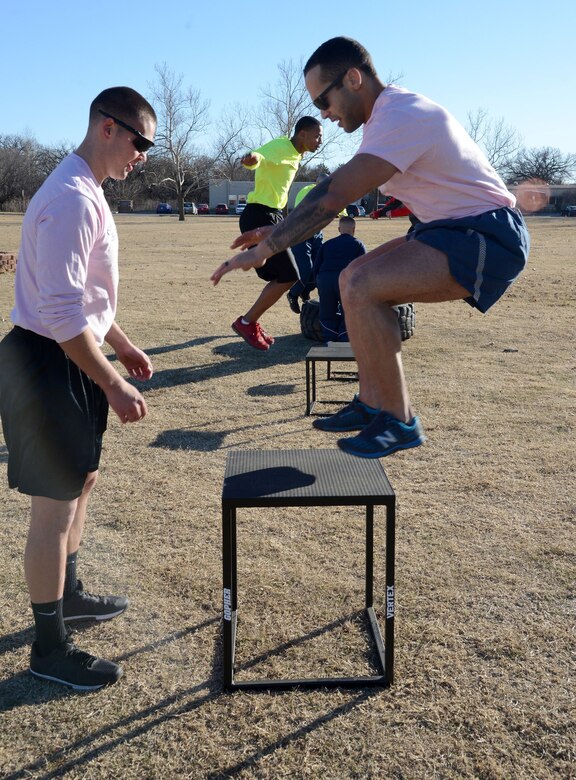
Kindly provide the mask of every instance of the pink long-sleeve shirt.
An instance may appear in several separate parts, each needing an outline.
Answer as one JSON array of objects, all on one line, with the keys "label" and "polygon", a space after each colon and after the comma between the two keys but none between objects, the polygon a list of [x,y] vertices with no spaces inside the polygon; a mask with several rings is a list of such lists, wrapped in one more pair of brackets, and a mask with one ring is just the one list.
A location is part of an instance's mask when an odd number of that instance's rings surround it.
[{"label": "pink long-sleeve shirt", "polygon": [[503,207],[515,207],[515,199],[480,149],[456,119],[443,108],[427,98],[390,84],[377,98],[370,117],[363,128],[363,140],[356,154],[366,153],[384,159],[400,170],[379,188],[383,194],[391,195],[400,200],[423,222],[472,216]]},{"label": "pink long-sleeve shirt", "polygon": [[47,179],[32,199],[24,217],[15,284],[15,304],[11,316],[14,324],[59,342],[67,341],[90,328],[98,344],[102,345],[116,315],[118,280],[118,237],[114,221],[100,185],[86,162],[74,153],[66,157]]}]

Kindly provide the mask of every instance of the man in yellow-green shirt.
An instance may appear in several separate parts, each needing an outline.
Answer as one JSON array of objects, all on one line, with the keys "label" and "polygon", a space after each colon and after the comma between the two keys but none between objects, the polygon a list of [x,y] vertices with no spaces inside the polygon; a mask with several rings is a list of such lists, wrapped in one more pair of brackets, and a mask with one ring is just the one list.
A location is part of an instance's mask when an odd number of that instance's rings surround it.
[{"label": "man in yellow-green shirt", "polygon": [[[273,140],[244,156],[241,161],[246,168],[255,170],[255,189],[248,194],[246,207],[240,216],[240,229],[242,233],[261,227],[279,224],[283,218],[282,210],[286,206],[290,187],[294,179],[304,153],[317,151],[322,141],[322,129],[319,120],[305,115],[296,124],[292,138],[285,136]],[[252,306],[243,316],[239,316],[232,325],[233,330],[251,346],[261,350],[268,350],[275,340],[262,329],[258,319],[285,294],[299,278],[298,270],[291,250],[287,249],[269,258],[262,268],[255,269],[258,276],[268,283]]]}]

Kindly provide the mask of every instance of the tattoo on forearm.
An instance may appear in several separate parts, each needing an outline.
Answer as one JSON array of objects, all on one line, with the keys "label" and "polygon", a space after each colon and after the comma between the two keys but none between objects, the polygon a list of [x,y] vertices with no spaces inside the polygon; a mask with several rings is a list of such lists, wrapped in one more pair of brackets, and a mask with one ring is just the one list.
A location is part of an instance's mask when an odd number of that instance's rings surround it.
[{"label": "tattoo on forearm", "polygon": [[337,216],[339,210],[329,209],[322,203],[323,197],[327,194],[332,178],[328,177],[313,188],[299,206],[284,220],[276,228],[266,241],[274,254],[299,243],[309,238],[323,228]]}]

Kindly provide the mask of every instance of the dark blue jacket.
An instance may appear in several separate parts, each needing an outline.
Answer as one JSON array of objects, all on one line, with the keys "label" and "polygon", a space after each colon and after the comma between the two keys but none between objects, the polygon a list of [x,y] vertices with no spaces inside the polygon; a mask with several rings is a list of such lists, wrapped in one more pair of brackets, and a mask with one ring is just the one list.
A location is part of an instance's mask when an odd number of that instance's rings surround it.
[{"label": "dark blue jacket", "polygon": [[366,253],[365,245],[359,240],[350,234],[342,234],[325,242],[318,251],[314,265],[314,274],[329,272],[340,272],[354,259]]}]

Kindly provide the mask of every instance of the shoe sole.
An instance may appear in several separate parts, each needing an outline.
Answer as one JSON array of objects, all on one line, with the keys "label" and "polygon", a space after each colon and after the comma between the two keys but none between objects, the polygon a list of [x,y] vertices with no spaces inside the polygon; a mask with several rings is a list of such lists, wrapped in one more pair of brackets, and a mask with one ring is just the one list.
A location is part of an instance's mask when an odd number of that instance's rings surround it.
[{"label": "shoe sole", "polygon": [[78,691],[89,691],[98,690],[108,685],[114,684],[116,682],[121,678],[123,673],[121,670],[117,678],[106,683],[102,683],[95,685],[81,685],[73,683],[69,681],[40,673],[30,668],[31,674],[38,678],[64,685]]},{"label": "shoe sole", "polygon": [[385,457],[394,453],[400,450],[405,450],[419,446],[424,443],[425,439],[422,439],[408,443],[401,443],[393,447],[387,448],[386,451],[379,451],[374,453],[362,452],[347,448],[344,444],[348,439],[338,440],[337,444],[343,451],[354,456],[369,459],[375,459]]},{"label": "shoe sole", "polygon": [[336,433],[357,431],[361,431],[365,429],[369,423],[366,423],[362,425],[357,424],[352,426],[327,427],[321,427],[321,420],[316,420],[312,422],[313,427],[319,430],[326,432],[331,432]]},{"label": "shoe sole", "polygon": [[250,346],[255,349],[263,351],[267,351],[270,347],[269,343],[265,346],[256,345],[250,342],[246,337],[240,330],[236,328],[234,322],[231,327],[237,335],[238,335]]},{"label": "shoe sole", "polygon": [[62,617],[65,623],[69,622],[92,621],[103,621],[112,619],[122,614],[126,611],[127,607],[126,608],[112,613],[108,613],[103,615],[95,615],[91,614],[83,615],[76,615]]}]

